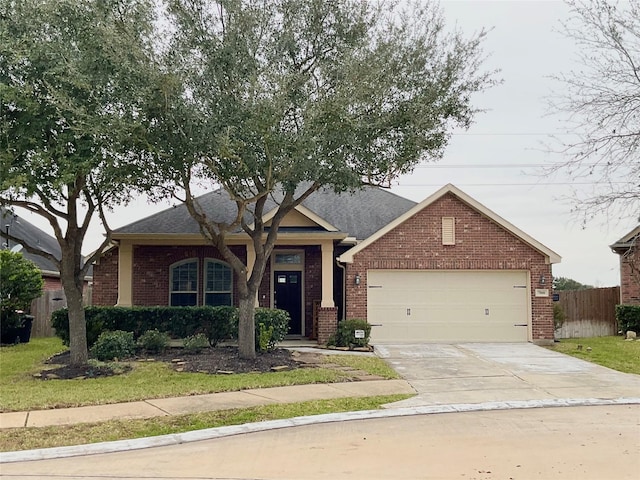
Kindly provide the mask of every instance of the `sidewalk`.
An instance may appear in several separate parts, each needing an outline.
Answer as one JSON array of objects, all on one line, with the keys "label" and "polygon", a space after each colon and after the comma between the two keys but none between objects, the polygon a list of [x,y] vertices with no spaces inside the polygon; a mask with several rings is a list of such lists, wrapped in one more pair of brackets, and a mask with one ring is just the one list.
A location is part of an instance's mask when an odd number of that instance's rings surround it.
[{"label": "sidewalk", "polygon": [[0,413],[0,428],[38,427],[107,421],[117,419],[148,418],[220,410],[255,407],[260,405],[294,403],[315,400],[338,398],[402,394],[415,394],[415,390],[405,380],[370,380],[353,382],[326,384],[316,384],[256,389],[191,396],[158,399],[105,405],[31,411]]}]

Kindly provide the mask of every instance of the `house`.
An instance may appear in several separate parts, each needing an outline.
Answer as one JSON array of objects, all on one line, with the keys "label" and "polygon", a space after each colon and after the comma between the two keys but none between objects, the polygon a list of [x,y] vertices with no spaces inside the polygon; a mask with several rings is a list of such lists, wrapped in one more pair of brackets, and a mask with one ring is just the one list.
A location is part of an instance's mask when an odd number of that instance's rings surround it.
[{"label": "house", "polygon": [[33,246],[41,249],[51,254],[58,259],[61,257],[61,252],[60,247],[56,239],[18,215],[4,208],[0,207],[0,214],[1,228],[0,235],[4,248],[12,248],[20,251],[26,259],[30,260],[41,270],[44,282],[44,290],[60,290],[62,287],[58,267],[51,261],[41,256],[30,253],[19,247],[19,243],[9,240],[7,233],[11,236],[17,238],[24,239]]},{"label": "house", "polygon": [[[373,325],[371,343],[430,341],[490,341],[552,343],[553,339],[553,317],[550,293],[552,264],[561,261],[558,255],[449,183],[418,205],[383,189],[368,187],[354,192],[338,194],[325,190],[314,193],[284,219],[257,298],[259,306],[283,308],[291,314],[290,334],[324,341],[336,330],[338,319],[363,318]],[[237,302],[234,274],[214,247],[206,242],[183,204],[116,230],[113,234],[115,244],[94,267],[93,305],[175,305],[232,304]],[[233,218],[235,207],[223,190],[205,194],[199,200],[208,215],[218,219]],[[256,256],[246,235],[239,231],[227,237],[232,250],[250,266]],[[272,202],[264,218],[267,226],[277,205]]]},{"label": "house", "polygon": [[640,237],[640,224],[612,245],[610,246],[614,253],[619,254],[620,268],[620,304],[640,304],[640,256],[636,247],[637,242]]}]

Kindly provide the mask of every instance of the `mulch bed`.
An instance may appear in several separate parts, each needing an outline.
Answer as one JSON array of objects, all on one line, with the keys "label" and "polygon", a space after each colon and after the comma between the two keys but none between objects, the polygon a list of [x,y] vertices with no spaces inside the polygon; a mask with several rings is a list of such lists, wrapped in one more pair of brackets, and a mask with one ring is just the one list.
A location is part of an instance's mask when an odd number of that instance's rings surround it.
[{"label": "mulch bed", "polygon": [[89,365],[77,367],[69,365],[70,357],[69,351],[51,357],[45,363],[54,367],[42,371],[35,376],[42,379],[61,379],[94,378],[114,375],[124,373],[133,369],[130,363],[152,361],[169,363],[174,370],[181,372],[198,372],[212,374],[225,374],[259,372],[266,372],[298,368],[309,363],[298,353],[293,354],[287,349],[277,349],[270,352],[258,353],[254,359],[244,359],[240,358],[237,347],[225,347],[209,348],[197,354],[187,354],[181,349],[172,348],[161,354],[142,355],[122,360],[116,367],[106,363],[96,366]]}]

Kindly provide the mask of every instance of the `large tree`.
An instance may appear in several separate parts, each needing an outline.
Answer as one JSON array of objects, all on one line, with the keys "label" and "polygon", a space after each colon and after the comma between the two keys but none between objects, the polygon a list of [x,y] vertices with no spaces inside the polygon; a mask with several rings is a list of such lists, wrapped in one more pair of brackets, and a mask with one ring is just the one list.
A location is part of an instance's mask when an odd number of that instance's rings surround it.
[{"label": "large tree", "polygon": [[[157,110],[157,148],[163,152],[158,171],[163,174],[172,193],[182,199],[203,233],[231,265],[238,279],[240,315],[239,347],[242,357],[255,356],[253,315],[256,296],[283,217],[321,187],[344,193],[368,185],[389,186],[398,175],[411,171],[418,163],[441,158],[453,126],[468,127],[477,111],[471,104],[471,95],[493,84],[492,73],[481,70],[483,31],[465,39],[459,32],[446,28],[439,9],[422,1],[402,11],[390,4],[355,0],[175,0],[167,2],[168,19],[165,25],[166,76]],[[202,210],[192,186],[221,186],[236,205],[236,216],[232,222],[216,221],[215,213]],[[256,253],[252,271],[227,245],[228,234],[242,229],[248,236]],[[279,204],[268,229],[264,223],[265,206],[271,197]]]},{"label": "large tree", "polygon": [[[148,83],[149,35],[153,5],[144,0],[0,0],[0,205],[22,208],[41,216],[48,222],[61,248],[61,259],[41,249],[34,239],[10,236],[10,240],[21,243],[26,251],[43,256],[58,266],[69,309],[71,362],[84,365],[88,359],[83,301],[83,283],[90,265],[110,241],[110,232],[105,217],[105,209],[128,198],[129,186],[137,179],[140,156],[136,152],[143,146],[145,118],[140,107],[144,100],[143,80]],[[95,218],[100,219],[107,232],[102,244],[90,258],[83,258],[82,249],[90,223]]]},{"label": "large tree", "polygon": [[566,133],[557,137],[557,142],[551,149],[563,154],[562,160],[558,161],[551,170],[567,172],[573,180],[593,184],[592,190],[581,189],[573,197],[575,209],[581,213],[586,221],[603,212],[614,218],[638,218],[640,211],[640,114],[640,7],[637,2],[613,2],[609,0],[567,1],[571,11],[569,20],[563,23],[562,33],[576,44],[576,67],[557,76],[561,86],[558,93],[551,97],[552,112],[560,111],[566,114]]}]

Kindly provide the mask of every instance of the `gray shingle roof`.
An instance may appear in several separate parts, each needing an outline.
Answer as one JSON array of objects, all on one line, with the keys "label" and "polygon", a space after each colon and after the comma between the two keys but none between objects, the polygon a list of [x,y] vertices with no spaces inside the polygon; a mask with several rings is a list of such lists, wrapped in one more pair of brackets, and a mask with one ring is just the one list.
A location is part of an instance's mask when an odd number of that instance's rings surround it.
[{"label": "gray shingle roof", "polygon": [[[327,189],[317,191],[304,201],[302,205],[343,232],[360,240],[364,239],[413,207],[415,202],[396,195],[387,190],[375,187],[365,187],[354,192],[337,194]],[[200,234],[199,227],[189,214],[185,206],[180,204],[115,230],[116,234]],[[198,201],[208,216],[217,221],[228,222],[236,216],[236,207],[224,190],[217,190],[198,197]],[[267,203],[265,213],[276,207],[276,203],[272,198]]]},{"label": "gray shingle roof", "polygon": [[[7,210],[0,207],[0,235],[3,239],[2,244],[6,243],[6,225],[10,225],[9,233],[12,236],[23,239],[30,245],[52,254],[59,260],[61,257],[61,251],[57,240],[52,236],[46,233],[23,218],[19,215],[15,217]],[[58,267],[49,260],[43,257],[26,252],[26,250],[22,250],[21,252],[25,258],[35,263],[42,271],[58,272]],[[15,243],[11,241],[11,247]]]}]

